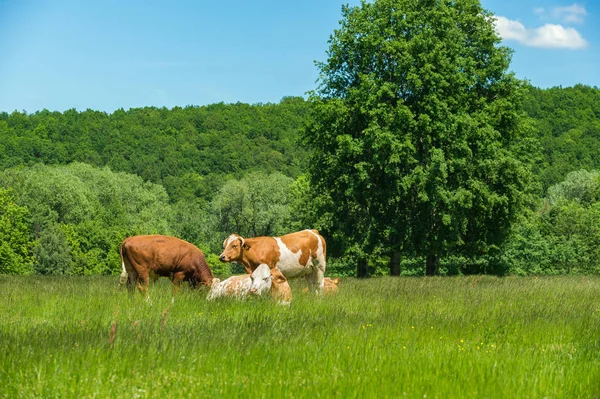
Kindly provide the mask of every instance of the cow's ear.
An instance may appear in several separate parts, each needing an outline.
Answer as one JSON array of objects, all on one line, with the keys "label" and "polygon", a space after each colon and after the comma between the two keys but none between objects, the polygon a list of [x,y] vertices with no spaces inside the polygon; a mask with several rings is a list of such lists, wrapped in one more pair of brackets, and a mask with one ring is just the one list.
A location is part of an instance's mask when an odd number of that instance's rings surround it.
[{"label": "cow's ear", "polygon": [[251,248],[249,244],[245,242],[243,242],[242,246],[245,250],[249,250]]},{"label": "cow's ear", "polygon": [[280,283],[285,283],[287,280],[280,271],[276,270],[278,271],[273,271],[271,272],[273,280],[277,283],[282,284]]}]

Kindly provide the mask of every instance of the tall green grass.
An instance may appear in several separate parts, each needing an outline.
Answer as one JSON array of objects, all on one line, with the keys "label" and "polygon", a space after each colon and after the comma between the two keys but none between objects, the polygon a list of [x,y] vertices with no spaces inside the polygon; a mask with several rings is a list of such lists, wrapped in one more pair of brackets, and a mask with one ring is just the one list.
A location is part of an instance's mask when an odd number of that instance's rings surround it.
[{"label": "tall green grass", "polygon": [[284,398],[399,398],[594,398],[600,397],[600,277],[495,278],[491,277],[344,279],[339,294],[321,298],[302,294],[303,281],[293,281],[294,300],[290,307],[277,306],[268,300],[206,302],[205,292],[183,289],[172,304],[170,283],[164,279],[150,288],[150,305],[137,293],[132,297],[118,287],[118,278],[98,277],[0,277],[0,397],[22,398],[114,398],[179,397],[212,398],[247,397]]}]

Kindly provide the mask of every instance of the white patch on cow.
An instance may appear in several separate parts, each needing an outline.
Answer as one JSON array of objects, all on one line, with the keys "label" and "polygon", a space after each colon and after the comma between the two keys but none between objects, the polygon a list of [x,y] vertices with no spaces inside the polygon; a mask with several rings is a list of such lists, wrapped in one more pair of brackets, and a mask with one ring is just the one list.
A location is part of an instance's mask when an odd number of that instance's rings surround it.
[{"label": "white patch on cow", "polygon": [[[213,300],[217,298],[228,296],[233,296],[240,299],[247,297],[250,291],[252,281],[249,275],[245,278],[240,279],[240,276],[233,276],[221,282],[219,279],[215,278],[212,283],[210,292],[207,296],[207,300]],[[235,285],[235,288],[231,287]]]},{"label": "white patch on cow", "polygon": [[227,239],[225,244],[224,247],[225,248],[227,248],[231,243],[233,241],[239,238],[239,236],[235,234],[231,234]]},{"label": "white patch on cow", "polygon": [[295,253],[290,250],[282,241],[280,237],[274,237],[278,245],[280,253],[279,260],[276,264],[276,267],[280,270],[282,274],[288,278],[292,278],[301,275],[307,274],[310,270],[309,266],[311,260],[309,255],[307,265],[301,265],[299,261],[302,254],[302,249]]}]

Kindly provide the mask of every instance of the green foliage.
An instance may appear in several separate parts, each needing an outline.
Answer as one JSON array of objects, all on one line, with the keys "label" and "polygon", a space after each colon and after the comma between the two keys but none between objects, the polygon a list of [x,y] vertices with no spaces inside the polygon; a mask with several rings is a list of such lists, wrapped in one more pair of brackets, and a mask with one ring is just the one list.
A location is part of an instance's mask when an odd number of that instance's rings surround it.
[{"label": "green foliage", "polygon": [[290,230],[297,231],[305,229],[316,229],[320,231],[330,231],[334,223],[332,219],[332,214],[326,210],[331,207],[331,198],[312,187],[309,177],[305,174],[298,177],[290,186]]},{"label": "green foliage", "polygon": [[309,166],[312,188],[331,197],[322,212],[333,214],[332,233],[345,241],[358,244],[366,255],[382,243],[387,250],[401,250],[434,259],[450,253],[472,255],[485,253],[501,243],[534,188],[530,166],[532,147],[530,123],[520,109],[522,83],[509,73],[510,49],[498,46],[500,40],[494,29],[490,14],[475,1],[435,2],[417,2],[405,0],[377,0],[357,7],[343,7],[341,26],[331,37],[327,63],[321,63],[321,86],[311,96],[314,111],[305,134],[306,142],[314,147]]},{"label": "green foliage", "polygon": [[600,172],[580,170],[569,173],[565,180],[549,188],[547,197],[541,203],[537,210],[521,220],[514,228],[510,238],[502,249],[496,260],[500,263],[500,268],[507,273],[524,275],[531,274],[598,273],[600,269],[600,200]]},{"label": "green foliage", "polygon": [[31,221],[29,211],[26,207],[17,205],[14,198],[11,190],[0,187],[0,274],[30,274],[33,272],[32,247]]},{"label": "green foliage", "polygon": [[562,201],[574,201],[583,205],[588,205],[600,201],[600,172],[593,170],[589,172],[586,170],[579,170],[568,173],[564,180],[550,187],[547,192],[548,201],[551,205],[555,205]]},{"label": "green foliage", "polygon": [[600,169],[600,88],[587,86],[579,84],[572,87],[555,87],[548,89],[529,87],[529,92],[524,105],[527,112],[534,120],[543,151],[543,162],[539,165],[538,173],[544,189],[556,184],[563,180],[568,172],[584,169]]},{"label": "green foliage", "polygon": [[31,223],[28,227],[29,238],[34,235],[37,242],[36,251],[36,271],[45,274],[107,274],[120,272],[118,249],[121,241],[127,236],[139,234],[172,234],[171,225],[172,211],[167,194],[161,186],[143,181],[139,176],[112,172],[107,168],[99,169],[86,164],[75,163],[67,165],[51,166],[39,164],[29,167],[8,169],[0,173],[0,183],[13,189],[17,202],[31,211]]},{"label": "green foliage", "polygon": [[55,225],[52,225],[41,231],[37,244],[34,250],[35,260],[35,267],[36,273],[50,275],[67,275],[72,273],[72,264],[71,249],[64,231]]},{"label": "green foliage", "polygon": [[[202,251],[205,253],[207,262],[214,276],[222,279],[230,277],[232,274],[232,263],[224,263],[219,260],[219,256],[217,254],[208,252],[209,251]],[[242,271],[235,274],[243,274],[246,272]]]},{"label": "green foliage", "polygon": [[44,110],[31,114],[16,112],[0,116],[0,170],[21,165],[30,166],[37,163],[51,164],[86,163],[97,167],[108,166],[113,170],[139,175],[143,180],[163,185],[173,202],[198,198],[207,201],[222,184],[225,176],[230,175],[240,178],[250,171],[266,173],[279,172],[289,176],[297,176],[303,171],[307,150],[297,145],[298,133],[306,117],[308,105],[301,97],[286,97],[278,104],[216,104],[200,107],[176,107],[172,109],[149,107],[115,111],[111,114],[90,110],[80,112],[69,110],[63,113]]},{"label": "green foliage", "polygon": [[290,213],[289,205],[290,201],[290,186],[294,180],[279,173],[275,173],[268,175],[260,173],[252,173],[240,180],[230,180],[226,182],[216,195],[211,203],[212,214],[218,215],[217,231],[224,233],[224,238],[231,233],[236,233],[247,237],[281,235],[288,232]]}]

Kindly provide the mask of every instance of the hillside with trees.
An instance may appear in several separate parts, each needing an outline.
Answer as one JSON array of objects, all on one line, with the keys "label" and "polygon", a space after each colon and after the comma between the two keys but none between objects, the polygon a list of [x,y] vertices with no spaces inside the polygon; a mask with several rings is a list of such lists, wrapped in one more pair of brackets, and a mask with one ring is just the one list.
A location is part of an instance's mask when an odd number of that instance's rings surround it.
[{"label": "hillside with trees", "polygon": [[[118,245],[122,239],[131,234],[156,233],[176,235],[203,247],[217,273],[226,274],[231,271],[215,259],[223,238],[233,231],[247,236],[279,234],[308,227],[317,227],[329,238],[329,273],[355,275],[359,253],[353,235],[331,229],[340,221],[322,208],[331,201],[307,179],[309,144],[299,138],[309,119],[312,105],[301,98],[285,98],[278,104],[217,104],[204,107],[161,109],[152,107],[107,113],[89,110],[57,112],[51,111],[0,113],[0,165],[0,273],[23,274],[110,274],[119,272]],[[597,272],[600,259],[597,250],[598,171],[600,164],[600,89],[580,85],[572,88],[540,89],[528,86],[521,105],[531,118],[532,133],[542,145],[535,158],[534,203],[511,229],[508,240],[499,249],[484,256],[470,257],[452,249],[439,259],[442,274],[469,273],[542,273]],[[425,260],[412,251],[385,252],[375,245],[366,259],[369,274],[423,274]],[[348,218],[349,228],[357,221]]]},{"label": "hillside with trees", "polygon": [[320,82],[308,98],[286,97],[276,104],[222,104],[165,108],[148,107],[110,112],[74,110],[0,113],[0,274],[116,274],[120,269],[118,246],[127,235],[160,233],[178,236],[201,247],[216,275],[228,275],[232,269],[217,259],[223,239],[233,232],[247,236],[276,235],[307,228],[318,228],[328,241],[328,274],[365,276],[382,274],[403,275],[481,273],[508,274],[600,273],[600,89],[583,85],[539,89],[515,78],[509,69],[512,50],[502,46],[488,13],[478,2],[418,3],[402,0],[379,0],[343,7],[341,25],[330,38],[326,62],[318,63]]}]

